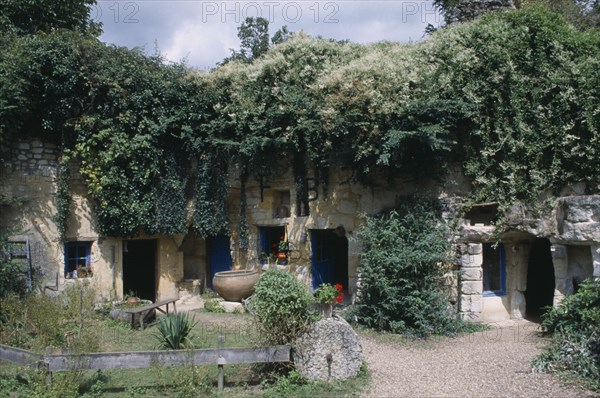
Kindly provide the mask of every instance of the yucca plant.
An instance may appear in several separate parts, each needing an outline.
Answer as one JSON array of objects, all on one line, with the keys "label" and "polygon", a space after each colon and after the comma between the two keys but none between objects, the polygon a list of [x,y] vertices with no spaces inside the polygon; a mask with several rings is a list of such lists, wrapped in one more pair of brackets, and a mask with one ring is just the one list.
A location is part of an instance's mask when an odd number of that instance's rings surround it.
[{"label": "yucca plant", "polygon": [[158,324],[158,333],[154,336],[157,338],[159,348],[164,349],[180,349],[191,348],[193,345],[189,337],[192,330],[198,323],[194,318],[187,313],[179,313],[177,314],[170,314],[163,318]]}]

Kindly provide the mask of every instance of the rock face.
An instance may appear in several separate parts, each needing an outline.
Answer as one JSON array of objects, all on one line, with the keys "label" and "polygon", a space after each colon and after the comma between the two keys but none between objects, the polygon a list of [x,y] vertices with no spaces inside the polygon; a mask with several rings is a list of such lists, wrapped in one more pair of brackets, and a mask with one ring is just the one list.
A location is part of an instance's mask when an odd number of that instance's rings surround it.
[{"label": "rock face", "polygon": [[556,219],[558,238],[565,243],[573,242],[582,243],[596,243],[600,242],[600,195],[590,195],[588,196],[578,196],[559,198],[557,203],[556,214]]},{"label": "rock face", "polygon": [[357,334],[346,321],[336,316],[320,320],[313,324],[308,332],[298,338],[293,347],[293,360],[299,373],[310,380],[320,380],[324,381],[343,380],[356,376],[363,361],[362,348]]}]

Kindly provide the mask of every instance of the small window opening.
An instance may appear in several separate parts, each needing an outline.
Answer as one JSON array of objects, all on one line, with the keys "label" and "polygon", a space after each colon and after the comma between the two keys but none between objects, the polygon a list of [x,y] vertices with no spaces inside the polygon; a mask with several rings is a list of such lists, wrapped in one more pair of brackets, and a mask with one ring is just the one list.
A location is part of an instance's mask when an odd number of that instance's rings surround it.
[{"label": "small window opening", "polygon": [[89,277],[93,275],[90,259],[91,248],[92,242],[69,242],[65,244],[65,267],[64,271],[66,279],[75,279]]}]

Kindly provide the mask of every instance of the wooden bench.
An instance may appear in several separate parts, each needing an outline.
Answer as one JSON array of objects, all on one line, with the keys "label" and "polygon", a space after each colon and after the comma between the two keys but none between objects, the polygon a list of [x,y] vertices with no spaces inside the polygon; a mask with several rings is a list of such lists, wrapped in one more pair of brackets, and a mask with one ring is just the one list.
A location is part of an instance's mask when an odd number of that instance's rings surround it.
[{"label": "wooden bench", "polygon": [[[131,309],[126,309],[123,311],[131,314],[131,324],[132,328],[135,328],[135,318],[136,314],[140,314],[139,315],[140,330],[144,330],[144,321],[149,317],[152,310],[157,310],[165,314],[169,314],[169,305],[172,304],[173,306],[173,312],[177,314],[176,307],[176,302],[179,298],[168,299],[159,301],[145,306]],[[166,307],[165,310],[161,309],[162,305]]]}]

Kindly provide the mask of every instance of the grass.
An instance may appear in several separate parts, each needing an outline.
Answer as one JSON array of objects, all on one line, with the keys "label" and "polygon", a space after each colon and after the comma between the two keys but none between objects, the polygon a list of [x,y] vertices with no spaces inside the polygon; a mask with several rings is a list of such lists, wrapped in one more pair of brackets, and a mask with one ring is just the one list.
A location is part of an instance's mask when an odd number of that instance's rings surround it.
[{"label": "grass", "polygon": [[[251,365],[228,365],[224,367],[225,391],[221,393],[217,392],[217,366],[154,367],[149,369],[126,369],[54,373],[52,387],[46,389],[44,374],[33,369],[0,363],[0,397],[116,397],[278,397],[282,396],[301,397],[329,396],[354,397],[368,382],[368,373],[365,368],[358,377],[349,381],[329,383],[307,382],[297,377],[288,376],[269,383],[263,381]],[[219,336],[225,336],[224,347],[252,347],[257,339],[249,314],[207,313],[200,310],[192,312],[199,320],[190,335],[195,348],[216,348]],[[154,324],[144,330],[132,330],[129,324],[113,320],[100,314],[85,317],[84,329],[94,336],[96,351],[105,352],[138,351],[155,350],[157,346],[156,334],[158,330]]]}]

